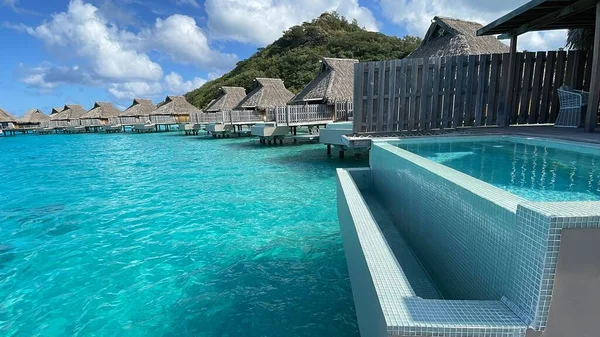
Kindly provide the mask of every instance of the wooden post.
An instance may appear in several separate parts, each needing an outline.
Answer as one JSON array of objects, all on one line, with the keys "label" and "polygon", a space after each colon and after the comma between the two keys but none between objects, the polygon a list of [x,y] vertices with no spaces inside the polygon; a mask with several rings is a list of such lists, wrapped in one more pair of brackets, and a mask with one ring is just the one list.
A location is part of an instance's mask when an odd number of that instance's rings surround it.
[{"label": "wooden post", "polygon": [[506,92],[505,93],[504,106],[499,110],[497,120],[498,126],[503,127],[509,126],[510,122],[511,109],[512,105],[515,81],[516,56],[517,48],[517,35],[511,37],[510,50],[508,77],[505,88]]},{"label": "wooden post", "polygon": [[585,119],[585,132],[594,132],[598,119],[598,109],[600,101],[600,23],[600,0],[598,0],[596,6],[596,15],[595,26],[594,41],[592,64],[592,69],[590,90],[587,111]]},{"label": "wooden post", "polygon": [[330,156],[331,154],[331,146],[329,143],[327,146],[327,155]]}]

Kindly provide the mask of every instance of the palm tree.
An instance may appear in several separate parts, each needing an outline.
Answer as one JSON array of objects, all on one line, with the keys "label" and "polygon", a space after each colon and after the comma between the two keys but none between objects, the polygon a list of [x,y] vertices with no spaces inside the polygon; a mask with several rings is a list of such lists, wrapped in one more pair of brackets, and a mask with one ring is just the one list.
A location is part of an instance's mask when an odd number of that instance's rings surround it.
[{"label": "palm tree", "polygon": [[594,41],[594,29],[584,28],[586,29],[569,29],[567,35],[567,41],[566,46],[568,49],[585,50],[592,50]]}]

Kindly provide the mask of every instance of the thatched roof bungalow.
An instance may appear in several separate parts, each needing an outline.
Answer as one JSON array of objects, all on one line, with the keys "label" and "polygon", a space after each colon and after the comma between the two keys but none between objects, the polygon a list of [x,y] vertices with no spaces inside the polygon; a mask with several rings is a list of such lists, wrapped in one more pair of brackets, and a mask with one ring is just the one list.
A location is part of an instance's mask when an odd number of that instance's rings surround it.
[{"label": "thatched roof bungalow", "polygon": [[23,128],[32,127],[47,127],[50,121],[50,117],[44,114],[41,110],[37,109],[31,109],[24,114],[17,122],[18,126]]},{"label": "thatched roof bungalow", "polygon": [[237,110],[251,110],[266,111],[267,109],[286,105],[289,100],[294,97],[293,93],[286,89],[283,80],[271,78],[256,78],[254,81],[254,89],[234,108]]},{"label": "thatched roof bungalow", "polygon": [[0,127],[3,128],[7,128],[13,124],[16,123],[18,119],[14,116],[1,108],[0,109]]},{"label": "thatched roof bungalow", "polygon": [[426,58],[448,56],[473,55],[500,53],[509,53],[509,47],[501,42],[493,36],[477,36],[476,31],[484,26],[475,22],[466,21],[445,17],[435,16],[420,46],[410,54],[407,58]]},{"label": "thatched roof bungalow", "polygon": [[81,125],[86,126],[103,126],[108,124],[110,118],[118,117],[121,112],[117,109],[110,103],[106,102],[95,102],[93,108],[88,111],[85,115],[81,117]]},{"label": "thatched roof bungalow", "polygon": [[186,101],[185,96],[167,96],[164,102],[159,104],[157,109],[150,114],[150,118],[154,123],[167,125],[171,124],[186,123],[190,121],[190,114],[195,113],[201,113],[202,111]]},{"label": "thatched roof bungalow", "polygon": [[220,87],[220,93],[218,97],[209,103],[204,112],[214,112],[229,111],[235,108],[246,96],[246,92],[245,88],[241,87]]},{"label": "thatched roof bungalow", "polygon": [[294,97],[290,100],[288,104],[326,104],[331,105],[340,102],[352,101],[353,97],[354,79],[354,65],[360,61],[353,59],[325,58],[324,57],[321,62],[321,68],[319,74],[311,81]]},{"label": "thatched roof bungalow", "polygon": [[74,105],[65,105],[63,110],[59,113],[50,116],[50,127],[63,127],[80,125],[80,118],[88,112],[80,105]]},{"label": "thatched roof bungalow", "polygon": [[134,98],[131,106],[119,114],[119,118],[120,122],[115,122],[115,125],[119,123],[123,125],[131,125],[144,123],[149,120],[149,117],[152,112],[158,108],[153,104],[152,100],[148,99]]}]

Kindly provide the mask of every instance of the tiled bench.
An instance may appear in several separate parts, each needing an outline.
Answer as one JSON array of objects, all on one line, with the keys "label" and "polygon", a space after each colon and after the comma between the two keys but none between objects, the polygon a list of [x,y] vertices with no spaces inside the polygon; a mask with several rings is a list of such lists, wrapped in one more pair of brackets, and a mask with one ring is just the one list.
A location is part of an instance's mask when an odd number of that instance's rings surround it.
[{"label": "tiled bench", "polygon": [[370,169],[354,169],[352,170],[338,170],[338,212],[340,219],[341,229],[357,312],[361,336],[398,336],[505,337],[524,336],[527,326],[523,321],[501,301],[445,300],[441,298],[439,292],[394,225],[386,211],[368,191],[370,182]]}]

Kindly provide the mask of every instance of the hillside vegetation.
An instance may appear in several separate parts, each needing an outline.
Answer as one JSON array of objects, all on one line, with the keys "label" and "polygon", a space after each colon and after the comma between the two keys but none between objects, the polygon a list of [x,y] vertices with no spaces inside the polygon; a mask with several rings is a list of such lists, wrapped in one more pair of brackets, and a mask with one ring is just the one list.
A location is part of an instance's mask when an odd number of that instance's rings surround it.
[{"label": "hillside vegetation", "polygon": [[206,83],[201,87],[185,94],[187,101],[200,108],[205,108],[208,103],[218,95],[219,88],[223,86],[238,86],[245,87],[247,91],[251,90],[254,77],[271,77],[283,79],[286,86],[289,90],[295,93],[302,89],[318,72],[320,65],[318,61],[323,57],[354,58],[363,61],[394,59],[401,59],[417,48],[421,41],[420,38],[409,36],[401,38],[364,30],[355,22],[350,22],[336,13],[324,13],[315,20],[292,27],[284,32],[283,36],[265,48],[261,48],[253,55],[247,59],[239,62],[233,70],[219,78]]}]

